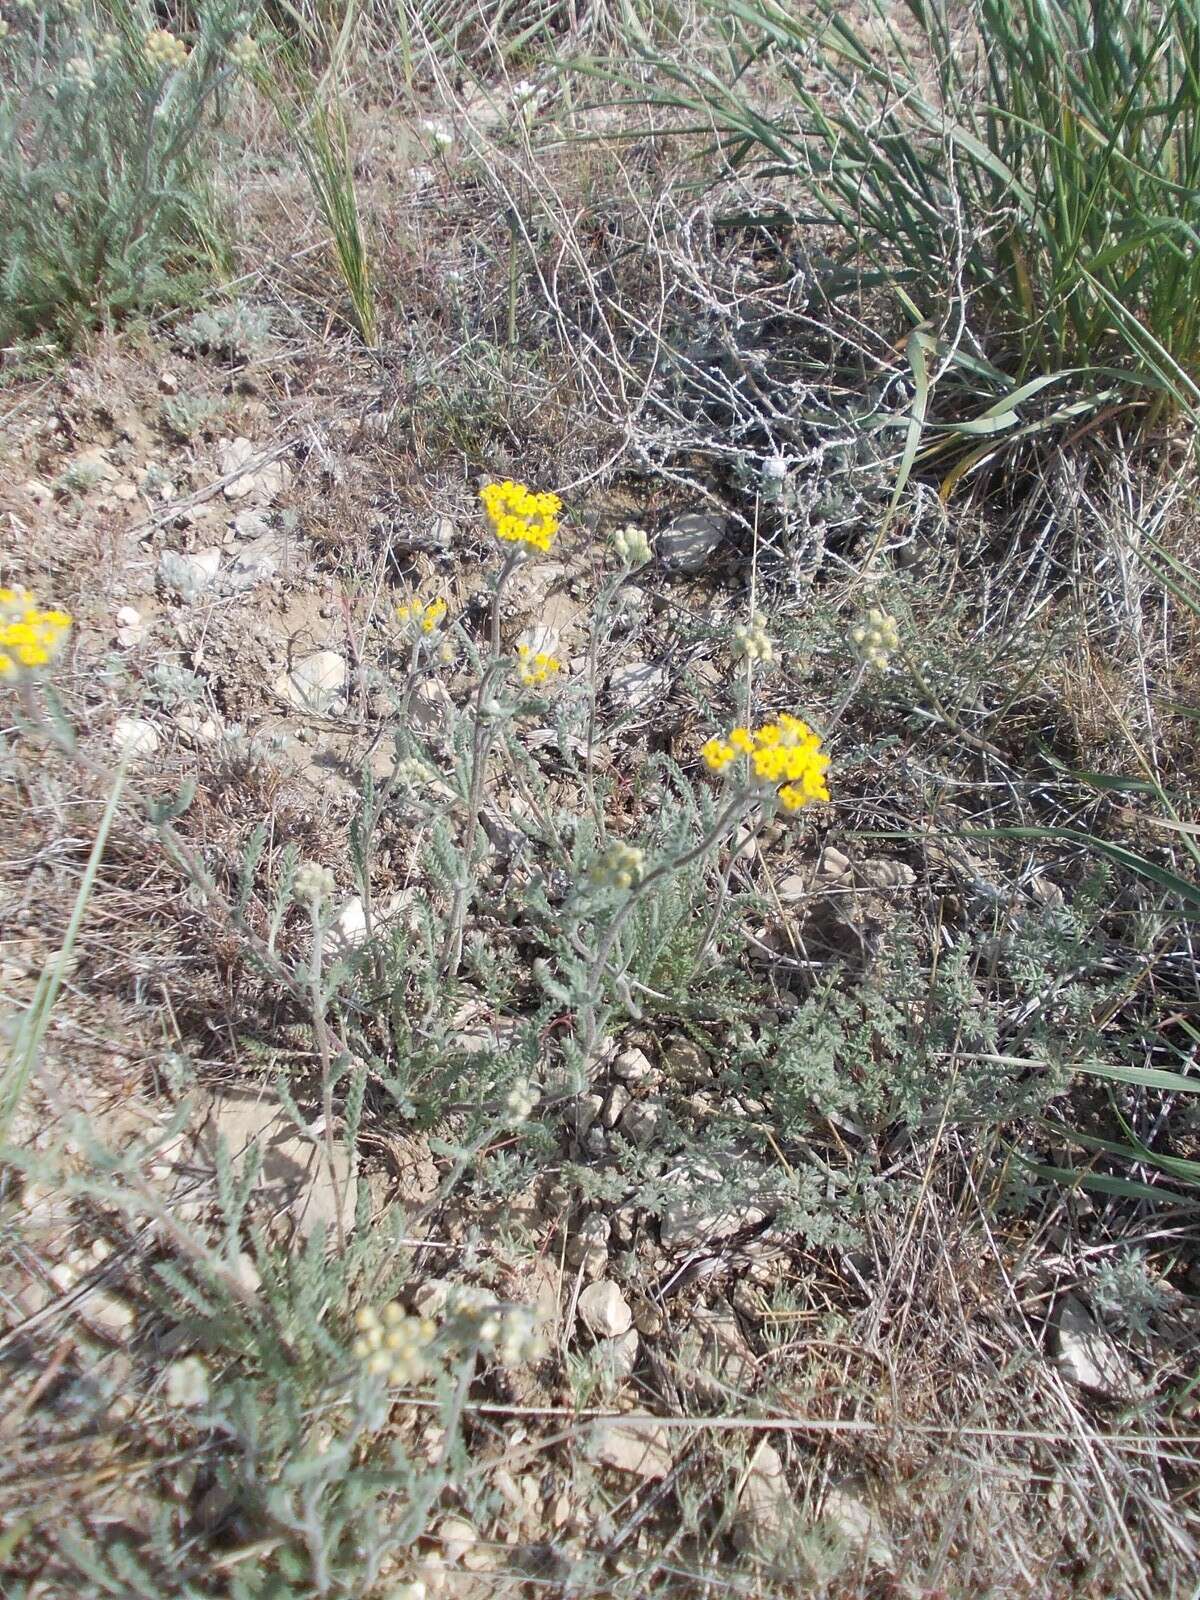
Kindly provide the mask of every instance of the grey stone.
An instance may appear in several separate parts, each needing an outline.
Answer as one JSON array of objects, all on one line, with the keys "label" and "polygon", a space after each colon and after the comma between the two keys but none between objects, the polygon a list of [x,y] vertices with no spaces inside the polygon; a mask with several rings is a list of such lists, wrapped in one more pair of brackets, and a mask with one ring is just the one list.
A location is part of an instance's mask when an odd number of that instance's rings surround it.
[{"label": "grey stone", "polygon": [[733,1541],[743,1553],[768,1554],[780,1541],[794,1520],[795,1510],[787,1483],[782,1460],[773,1446],[763,1439],[752,1456],[738,1502],[732,1530]]},{"label": "grey stone", "polygon": [[652,1099],[632,1102],[625,1110],[620,1121],[620,1131],[636,1145],[643,1147],[651,1143],[662,1127],[666,1116],[666,1108],[660,1100]]},{"label": "grey stone", "polygon": [[636,1424],[631,1421],[611,1421],[594,1424],[584,1441],[584,1452],[593,1462],[646,1479],[663,1479],[673,1466],[669,1430],[660,1424]]},{"label": "grey stone", "polygon": [[643,661],[632,661],[615,668],[610,675],[607,685],[613,695],[631,709],[638,709],[660,698],[668,690],[669,676],[664,667]]},{"label": "grey stone", "polygon": [[1111,1399],[1127,1399],[1134,1395],[1137,1385],[1116,1347],[1095,1319],[1086,1304],[1075,1295],[1067,1294],[1059,1302],[1055,1326],[1058,1367],[1065,1379],[1076,1386]]},{"label": "grey stone", "polygon": [[[336,1227],[337,1205],[323,1138],[298,1129],[276,1101],[247,1095],[220,1095],[215,1099],[196,1141],[196,1151],[208,1164],[214,1163],[218,1138],[224,1141],[235,1161],[240,1162],[253,1145],[259,1147],[261,1162],[256,1199],[273,1214],[287,1213],[299,1233],[306,1236],[322,1223],[329,1232]],[[334,1162],[344,1225],[350,1227],[354,1219],[357,1178],[342,1141],[335,1139]]]},{"label": "grey stone", "polygon": [[762,1201],[764,1197],[751,1193],[721,1197],[719,1193],[724,1183],[724,1176],[718,1167],[699,1161],[692,1169],[678,1175],[677,1186],[681,1192],[667,1207],[661,1222],[660,1237],[664,1248],[670,1250],[690,1248],[727,1238],[765,1221],[769,1213]]},{"label": "grey stone", "polygon": [[642,1050],[636,1047],[631,1047],[621,1052],[614,1060],[612,1066],[613,1076],[626,1083],[637,1085],[651,1079],[656,1072],[649,1059]]},{"label": "grey stone", "polygon": [[331,650],[321,650],[303,659],[288,673],[279,678],[275,685],[276,691],[298,709],[319,714],[333,714],[345,708],[345,693],[348,677],[347,663],[341,655]]},{"label": "grey stone", "polygon": [[681,573],[689,574],[701,571],[724,538],[728,519],[718,514],[706,511],[687,512],[678,517],[659,534],[656,542],[659,555],[666,565]]},{"label": "grey stone", "polygon": [[889,1570],[894,1567],[895,1557],[878,1514],[867,1502],[857,1485],[847,1484],[833,1486],[826,1496],[822,1510],[823,1521],[840,1543],[862,1554],[870,1565]]},{"label": "grey stone", "polygon": [[632,1325],[632,1312],[618,1286],[610,1280],[602,1280],[588,1286],[579,1296],[578,1311],[581,1319],[593,1336],[599,1339],[617,1337],[626,1333]]}]

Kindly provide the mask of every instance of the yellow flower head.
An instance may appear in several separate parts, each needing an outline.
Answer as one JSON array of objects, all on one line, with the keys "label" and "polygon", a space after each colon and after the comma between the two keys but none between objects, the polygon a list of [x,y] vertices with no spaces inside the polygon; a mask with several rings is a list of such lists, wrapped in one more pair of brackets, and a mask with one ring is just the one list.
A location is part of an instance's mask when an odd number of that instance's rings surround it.
[{"label": "yellow flower head", "polygon": [[33,673],[50,665],[60,652],[72,623],[72,618],[65,612],[54,609],[39,609],[31,592],[24,589],[0,588],[0,681],[10,681]]},{"label": "yellow flower head", "polygon": [[829,801],[826,781],[829,759],[821,750],[820,738],[800,719],[782,712],[776,720],[753,730],[734,726],[727,739],[712,737],[702,746],[700,754],[710,769],[719,774],[741,757],[747,762],[746,778],[749,782],[777,786],[776,798],[785,811],[795,811],[812,801]]},{"label": "yellow flower head", "polygon": [[414,631],[429,635],[436,631],[446,614],[448,608],[445,600],[439,597],[429,603],[416,598],[408,602],[402,603],[396,607],[397,620]]},{"label": "yellow flower head", "polygon": [[517,672],[521,682],[528,686],[542,684],[561,670],[561,662],[551,654],[544,652],[534,652],[528,644],[518,644],[517,649]]},{"label": "yellow flower head", "polygon": [[487,485],[479,494],[493,534],[501,541],[544,553],[549,551],[558,532],[562,501],[557,495],[549,492],[535,493],[526,486],[510,480]]}]

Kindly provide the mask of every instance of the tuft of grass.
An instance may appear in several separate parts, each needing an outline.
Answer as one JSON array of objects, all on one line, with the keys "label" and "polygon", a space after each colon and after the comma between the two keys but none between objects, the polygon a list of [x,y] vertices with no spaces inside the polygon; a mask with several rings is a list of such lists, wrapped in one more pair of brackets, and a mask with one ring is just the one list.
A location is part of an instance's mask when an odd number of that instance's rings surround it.
[{"label": "tuft of grass", "polygon": [[[857,286],[892,290],[917,329],[938,331],[943,382],[967,398],[953,419],[981,453],[1020,423],[1016,400],[1032,401],[1032,384],[1056,376],[1094,412],[1113,403],[1155,421],[1174,411],[1194,413],[1200,396],[1200,253],[1196,252],[1200,169],[1200,17],[1188,0],[1121,5],[1099,0],[977,0],[966,18],[942,0],[908,0],[913,27],[903,32],[874,4],[870,30],[855,26],[831,0],[819,0],[809,15],[780,0],[707,0],[727,61],[718,71],[645,50],[658,77],[647,99],[688,112],[694,131],[713,131],[728,161],[803,189],[784,200],[796,221],[840,230],[846,242],[838,269],[852,269]],[[760,105],[754,88],[764,70],[789,103]],[[998,393],[1003,403],[975,418],[969,401]]]},{"label": "tuft of grass", "polygon": [[75,10],[21,11],[6,28],[0,98],[0,342],[48,332],[68,343],[84,328],[155,309],[188,305],[226,259],[211,186],[209,134],[217,121],[220,90],[234,75],[225,51],[236,26],[236,13],[227,4],[210,8],[185,41],[189,53],[181,66],[164,66],[148,58],[143,47],[154,22],[149,12],[122,0],[98,11],[99,28],[80,29]]}]

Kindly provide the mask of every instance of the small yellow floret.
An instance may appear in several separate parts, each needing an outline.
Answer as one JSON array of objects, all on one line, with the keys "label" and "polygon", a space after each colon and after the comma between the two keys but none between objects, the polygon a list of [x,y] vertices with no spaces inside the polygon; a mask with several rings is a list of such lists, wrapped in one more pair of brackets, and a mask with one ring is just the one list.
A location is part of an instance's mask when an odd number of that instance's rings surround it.
[{"label": "small yellow floret", "polygon": [[537,685],[545,682],[552,676],[561,670],[561,662],[551,654],[544,652],[533,652],[528,644],[519,644],[517,648],[518,661],[517,672],[521,682],[526,685]]}]

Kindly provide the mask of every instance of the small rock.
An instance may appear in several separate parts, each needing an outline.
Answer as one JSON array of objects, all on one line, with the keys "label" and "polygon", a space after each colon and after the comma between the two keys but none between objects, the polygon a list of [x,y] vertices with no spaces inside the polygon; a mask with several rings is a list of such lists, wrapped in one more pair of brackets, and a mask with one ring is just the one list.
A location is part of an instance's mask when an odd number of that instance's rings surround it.
[{"label": "small rock", "polygon": [[827,881],[835,881],[848,875],[852,869],[852,864],[848,857],[832,846],[828,846],[822,851],[817,870],[819,876]]},{"label": "small rock", "polygon": [[673,1250],[695,1247],[731,1236],[765,1221],[769,1212],[750,1195],[723,1200],[714,1198],[713,1189],[720,1190],[725,1178],[719,1169],[706,1162],[697,1162],[691,1172],[679,1175],[678,1185],[684,1192],[667,1206],[661,1221],[660,1236],[664,1249]]},{"label": "small rock", "polygon": [[865,887],[879,889],[910,887],[916,882],[915,870],[906,863],[889,859],[877,858],[862,862],[855,872],[856,880]]},{"label": "small rock", "polygon": [[117,610],[116,619],[118,626],[116,632],[116,642],[123,648],[131,648],[140,643],[145,634],[146,626],[139,611],[130,606],[122,606]]},{"label": "small rock", "polygon": [[455,1564],[461,1564],[468,1552],[474,1548],[478,1542],[476,1532],[472,1525],[463,1518],[451,1516],[443,1519],[438,1528],[438,1536],[442,1543],[446,1559]]},{"label": "small rock", "polygon": [[[256,1144],[262,1157],[257,1190],[269,1215],[289,1213],[300,1235],[307,1236],[321,1223],[329,1234],[336,1227],[337,1207],[324,1138],[299,1129],[275,1101],[250,1095],[220,1094],[212,1101],[205,1123],[196,1137],[194,1159],[207,1168],[214,1166],[218,1138],[224,1140],[230,1155],[239,1166],[249,1148]],[[353,1225],[358,1180],[342,1139],[334,1142],[334,1164],[345,1226]]]},{"label": "small rock", "polygon": [[696,1308],[673,1348],[673,1360],[681,1386],[711,1404],[744,1399],[753,1389],[757,1375],[756,1365],[736,1317],[720,1310]]},{"label": "small rock", "polygon": [[639,1334],[632,1326],[625,1334],[602,1340],[598,1343],[595,1354],[597,1366],[603,1376],[612,1387],[617,1387],[632,1375],[636,1365],[640,1345]]},{"label": "small rock", "polygon": [[661,1425],[649,1424],[641,1426],[628,1421],[596,1423],[586,1437],[583,1449],[589,1460],[646,1479],[663,1479],[673,1466],[669,1430]]},{"label": "small rock", "polygon": [[232,520],[232,528],[239,539],[250,541],[257,540],[271,531],[271,520],[269,515],[260,509],[246,508],[235,514]]},{"label": "small rock", "polygon": [[642,661],[633,661],[618,667],[610,674],[608,685],[610,692],[630,709],[637,709],[661,698],[669,686],[669,677],[666,671],[660,666]]},{"label": "small rock", "polygon": [[632,1325],[632,1312],[617,1285],[610,1280],[602,1280],[588,1286],[579,1296],[578,1305],[579,1316],[595,1338],[611,1338],[625,1334]]},{"label": "small rock", "polygon": [[608,1261],[608,1242],[610,1234],[610,1226],[606,1218],[599,1213],[593,1213],[584,1219],[577,1231],[567,1240],[566,1257],[569,1266],[583,1269],[584,1275],[590,1279],[598,1278],[604,1271]]},{"label": "small rock", "polygon": [[431,1279],[417,1288],[413,1293],[412,1300],[413,1309],[419,1316],[433,1318],[438,1316],[446,1307],[452,1286],[449,1280],[441,1279]]},{"label": "small rock", "polygon": [[157,752],[161,743],[159,734],[154,724],[142,718],[122,716],[113,725],[112,740],[114,746],[122,757],[134,759],[150,756]]},{"label": "small rock", "polygon": [[680,1079],[703,1079],[710,1073],[711,1063],[706,1053],[683,1035],[671,1035],[662,1046],[662,1062],[665,1069],[671,1076]]},{"label": "small rock", "polygon": [[622,1084],[616,1083],[610,1091],[603,1115],[604,1125],[610,1129],[616,1126],[631,1099],[629,1091]]},{"label": "small rock", "polygon": [[681,573],[696,573],[703,568],[724,537],[727,525],[726,517],[710,512],[688,512],[678,517],[659,534],[656,542],[658,554],[667,566]]},{"label": "small rock", "polygon": [[348,677],[348,668],[345,659],[334,650],[322,650],[301,660],[291,671],[278,679],[275,686],[277,692],[299,709],[320,714],[335,714],[346,707],[345,693]]},{"label": "small rock", "polygon": [[277,574],[283,562],[284,541],[282,536],[269,531],[239,548],[233,559],[233,576],[239,588],[248,588],[263,582],[267,582]]},{"label": "small rock", "polygon": [[848,1484],[831,1488],[824,1501],[822,1516],[824,1523],[842,1544],[862,1554],[871,1565],[890,1570],[894,1567],[895,1558],[880,1519],[855,1486]]},{"label": "small rock", "polygon": [[604,1105],[604,1097],[598,1093],[591,1093],[580,1097],[575,1103],[574,1126],[577,1138],[583,1140],[602,1112]]},{"label": "small rock", "polygon": [[1117,1348],[1096,1321],[1088,1307],[1079,1297],[1068,1293],[1059,1302],[1056,1321],[1057,1364],[1064,1377],[1077,1386],[1110,1399],[1127,1399],[1133,1396],[1137,1387]]},{"label": "small rock", "polygon": [[613,1076],[624,1083],[636,1085],[646,1082],[654,1076],[655,1070],[650,1060],[642,1050],[636,1047],[631,1047],[621,1052],[612,1063]]},{"label": "small rock", "polygon": [[1065,897],[1061,887],[1043,874],[1035,872],[1027,884],[1027,891],[1035,903],[1050,909],[1061,909],[1065,904]]},{"label": "small rock", "polygon": [[811,883],[802,873],[791,873],[784,876],[776,886],[776,893],[782,905],[794,904],[806,899],[811,892]]},{"label": "small rock", "polygon": [[168,396],[174,396],[179,393],[180,385],[178,377],[172,372],[164,369],[158,376],[158,388],[161,393]]},{"label": "small rock", "polygon": [[199,712],[184,708],[175,714],[174,723],[187,743],[194,746],[208,746],[217,742],[221,734],[221,725],[212,717],[204,717]]},{"label": "small rock", "polygon": [[632,1102],[624,1111],[620,1124],[620,1132],[637,1146],[644,1147],[650,1144],[662,1128],[666,1115],[665,1105],[659,1099]]},{"label": "small rock", "polygon": [[751,1460],[738,1503],[732,1531],[734,1543],[741,1551],[759,1554],[769,1553],[794,1522],[795,1511],[787,1483],[782,1460],[775,1448],[764,1439],[759,1444]]},{"label": "small rock", "polygon": [[365,908],[361,897],[353,896],[344,903],[333,918],[328,931],[330,949],[336,955],[343,954],[364,944],[368,934]]},{"label": "small rock", "polygon": [[236,474],[224,489],[225,498],[232,500],[253,495],[259,503],[268,504],[284,489],[290,475],[285,463],[280,460],[267,461],[255,466],[259,454],[251,441],[242,435],[230,441],[225,441],[218,449],[218,459],[222,475]]}]

